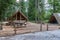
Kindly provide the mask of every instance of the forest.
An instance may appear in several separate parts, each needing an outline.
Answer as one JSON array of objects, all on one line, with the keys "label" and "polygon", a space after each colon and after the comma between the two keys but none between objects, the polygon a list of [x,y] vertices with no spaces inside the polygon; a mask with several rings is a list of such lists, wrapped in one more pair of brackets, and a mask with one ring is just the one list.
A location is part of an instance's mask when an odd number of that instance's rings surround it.
[{"label": "forest", "polygon": [[48,22],[50,18],[53,13],[60,13],[60,0],[0,0],[0,21],[3,21],[12,15],[15,11],[19,10],[26,15],[29,21],[41,21]]}]

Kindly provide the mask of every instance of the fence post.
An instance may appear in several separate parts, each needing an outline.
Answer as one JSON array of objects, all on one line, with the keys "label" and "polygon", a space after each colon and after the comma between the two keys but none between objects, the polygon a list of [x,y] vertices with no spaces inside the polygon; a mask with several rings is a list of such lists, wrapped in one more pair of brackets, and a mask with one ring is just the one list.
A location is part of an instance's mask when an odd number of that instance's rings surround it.
[{"label": "fence post", "polygon": [[47,25],[47,32],[49,30],[48,27],[48,22]]},{"label": "fence post", "polygon": [[16,33],[17,29],[16,31],[15,22],[14,25],[14,34],[18,34]]},{"label": "fence post", "polygon": [[4,29],[3,28],[3,25],[2,20],[1,18],[0,26],[0,30]]},{"label": "fence post", "polygon": [[41,21],[40,27],[40,31],[42,31],[42,23]]},{"label": "fence post", "polygon": [[4,29],[2,27],[2,22],[0,25],[0,30]]}]

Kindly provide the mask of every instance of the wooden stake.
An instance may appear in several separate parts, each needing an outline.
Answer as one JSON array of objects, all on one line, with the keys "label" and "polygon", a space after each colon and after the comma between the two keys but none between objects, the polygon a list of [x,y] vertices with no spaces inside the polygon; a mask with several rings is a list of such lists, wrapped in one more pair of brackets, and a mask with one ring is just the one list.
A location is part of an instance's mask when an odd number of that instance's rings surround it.
[{"label": "wooden stake", "polygon": [[47,24],[47,32],[48,30],[48,22]]},{"label": "wooden stake", "polygon": [[42,31],[42,23],[41,21],[40,27],[40,31]]},{"label": "wooden stake", "polygon": [[17,13],[16,15],[16,21],[17,19]]},{"label": "wooden stake", "polygon": [[[20,16],[20,22],[21,20],[21,14]],[[20,26],[21,28],[21,25]]]},{"label": "wooden stake", "polygon": [[14,23],[14,34],[16,34],[16,30],[17,31]]}]

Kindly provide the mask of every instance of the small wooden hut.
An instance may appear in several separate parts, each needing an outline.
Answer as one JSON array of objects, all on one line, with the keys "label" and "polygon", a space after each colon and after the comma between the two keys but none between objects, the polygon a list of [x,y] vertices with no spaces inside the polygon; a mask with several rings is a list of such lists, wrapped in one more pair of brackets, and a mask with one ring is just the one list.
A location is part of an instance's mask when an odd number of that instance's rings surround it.
[{"label": "small wooden hut", "polygon": [[17,11],[17,12],[11,15],[8,19],[9,20],[26,20],[27,22],[27,17],[22,13],[19,11]]},{"label": "small wooden hut", "polygon": [[54,15],[52,15],[49,20],[49,23],[57,23],[57,21]]},{"label": "small wooden hut", "polygon": [[56,13],[52,14],[52,15],[49,20],[49,23],[56,23],[60,24],[60,13]]},{"label": "small wooden hut", "polygon": [[24,14],[19,11],[17,11],[17,12],[13,14],[8,18],[9,24],[13,24],[23,26],[21,25],[26,25],[27,19],[27,18]]}]

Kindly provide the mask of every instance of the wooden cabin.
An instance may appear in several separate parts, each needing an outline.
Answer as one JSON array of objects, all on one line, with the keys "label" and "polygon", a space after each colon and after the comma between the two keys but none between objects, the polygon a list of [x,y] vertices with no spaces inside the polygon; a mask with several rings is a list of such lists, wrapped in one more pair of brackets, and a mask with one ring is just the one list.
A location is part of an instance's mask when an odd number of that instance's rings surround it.
[{"label": "wooden cabin", "polygon": [[23,26],[21,25],[26,25],[27,19],[27,18],[24,14],[19,11],[17,11],[17,12],[13,14],[8,18],[9,24],[13,24]]},{"label": "wooden cabin", "polygon": [[11,21],[16,20],[26,20],[27,22],[27,17],[22,13],[19,11],[17,11],[17,12],[11,15],[8,19],[9,20],[13,20]]},{"label": "wooden cabin", "polygon": [[49,20],[49,23],[56,23],[60,24],[60,13],[56,13],[52,14],[52,15]]},{"label": "wooden cabin", "polygon": [[55,16],[52,15],[49,20],[49,23],[57,23],[57,21],[55,17]]}]

